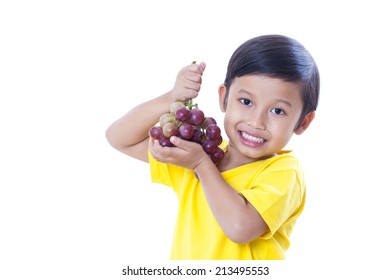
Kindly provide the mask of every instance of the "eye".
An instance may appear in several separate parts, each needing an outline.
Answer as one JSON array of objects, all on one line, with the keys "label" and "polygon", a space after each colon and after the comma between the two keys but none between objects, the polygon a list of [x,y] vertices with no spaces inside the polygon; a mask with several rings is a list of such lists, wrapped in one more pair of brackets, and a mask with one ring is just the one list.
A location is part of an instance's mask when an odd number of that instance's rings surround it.
[{"label": "eye", "polygon": [[252,105],[252,103],[249,99],[243,98],[239,99],[239,100],[243,105],[248,106]]},{"label": "eye", "polygon": [[285,111],[279,108],[275,108],[271,109],[271,112],[277,115],[282,115],[286,114]]}]

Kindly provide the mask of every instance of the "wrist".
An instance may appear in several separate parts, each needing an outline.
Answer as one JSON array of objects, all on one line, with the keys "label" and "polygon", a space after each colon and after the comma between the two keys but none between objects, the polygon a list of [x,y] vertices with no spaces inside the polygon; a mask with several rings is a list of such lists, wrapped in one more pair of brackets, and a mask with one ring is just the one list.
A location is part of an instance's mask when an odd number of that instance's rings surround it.
[{"label": "wrist", "polygon": [[195,166],[193,170],[195,170],[193,171],[199,175],[205,172],[207,173],[213,165],[215,167],[214,163],[212,161],[209,156],[205,153],[204,152],[204,156],[202,156]]},{"label": "wrist", "polygon": [[165,93],[166,101],[169,105],[170,104],[174,102],[174,96],[172,90],[169,91]]}]

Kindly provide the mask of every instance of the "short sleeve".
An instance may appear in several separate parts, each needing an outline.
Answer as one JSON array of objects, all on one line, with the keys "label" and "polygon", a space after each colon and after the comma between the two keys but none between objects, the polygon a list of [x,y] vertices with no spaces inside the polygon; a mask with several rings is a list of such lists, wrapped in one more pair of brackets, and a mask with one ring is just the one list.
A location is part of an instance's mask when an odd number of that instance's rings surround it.
[{"label": "short sleeve", "polygon": [[149,165],[150,167],[151,181],[154,183],[160,183],[164,185],[169,186],[171,187],[175,185],[180,178],[182,178],[182,175],[184,171],[184,169],[180,167],[164,163],[162,163],[158,161],[152,156],[150,152],[148,152]]},{"label": "short sleeve", "polygon": [[273,171],[261,177],[249,188],[241,192],[244,197],[255,207],[269,227],[269,232],[262,236],[262,238],[267,239],[273,236],[276,231],[291,217],[293,217],[295,213],[300,207],[303,201],[303,189],[296,170],[292,169],[288,170],[281,170]]}]

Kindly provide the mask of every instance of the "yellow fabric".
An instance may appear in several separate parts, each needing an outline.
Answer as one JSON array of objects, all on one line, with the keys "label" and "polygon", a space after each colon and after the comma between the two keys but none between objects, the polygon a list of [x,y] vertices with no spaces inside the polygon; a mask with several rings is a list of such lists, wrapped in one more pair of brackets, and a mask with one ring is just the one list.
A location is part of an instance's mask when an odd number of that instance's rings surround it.
[{"label": "yellow fabric", "polygon": [[225,235],[212,214],[209,208],[200,183],[196,178],[193,171],[176,166],[158,162],[149,154],[152,182],[159,183],[172,187],[178,198],[179,207],[170,259],[231,260],[267,260],[284,259],[286,251],[290,245],[289,237],[296,221],[303,209],[305,201],[305,184],[301,167],[291,151],[282,151],[277,156],[238,167],[221,173],[225,180],[248,200],[259,212],[269,227],[270,231],[247,244],[238,244],[232,241]]}]

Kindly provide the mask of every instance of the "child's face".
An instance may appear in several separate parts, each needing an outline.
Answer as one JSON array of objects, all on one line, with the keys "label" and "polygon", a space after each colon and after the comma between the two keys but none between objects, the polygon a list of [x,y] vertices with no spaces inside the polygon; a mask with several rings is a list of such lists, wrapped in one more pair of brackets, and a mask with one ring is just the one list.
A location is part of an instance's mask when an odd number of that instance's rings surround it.
[{"label": "child's face", "polygon": [[219,89],[221,110],[225,112],[224,127],[229,140],[229,154],[242,164],[251,162],[255,160],[272,156],[283,148],[291,138],[302,111],[303,105],[299,86],[294,83],[282,81],[282,80],[259,75],[249,75],[234,79],[230,87],[226,107],[224,107],[224,101],[226,94],[226,87],[222,85]]}]

